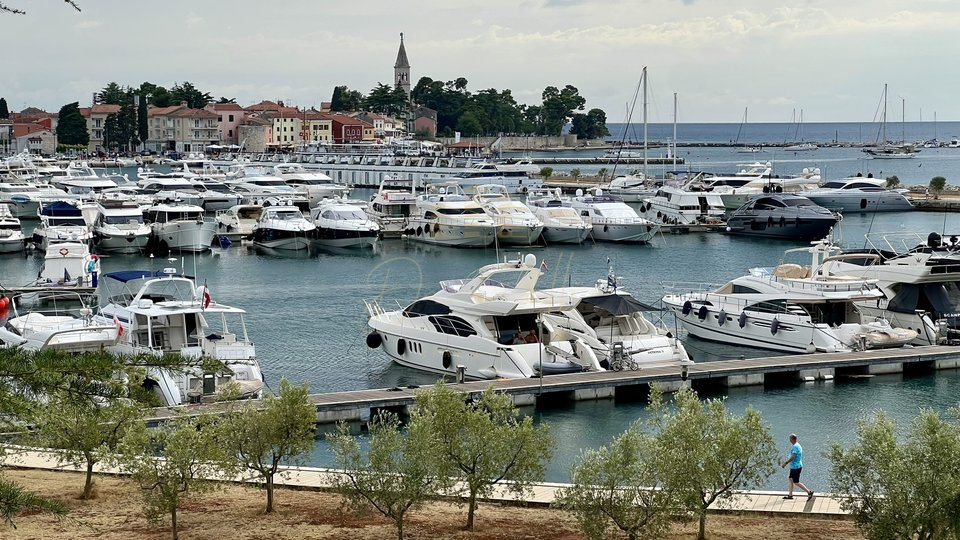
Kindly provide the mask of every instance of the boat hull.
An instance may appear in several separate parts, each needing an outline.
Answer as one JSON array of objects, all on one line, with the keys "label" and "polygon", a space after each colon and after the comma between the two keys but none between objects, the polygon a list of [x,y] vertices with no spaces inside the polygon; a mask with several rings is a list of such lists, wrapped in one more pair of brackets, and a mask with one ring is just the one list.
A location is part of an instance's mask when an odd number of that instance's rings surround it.
[{"label": "boat hull", "polygon": [[330,228],[319,228],[318,226],[313,240],[316,244],[333,247],[350,248],[366,248],[374,246],[379,239],[378,230],[350,230]]},{"label": "boat hull", "polygon": [[153,230],[152,239],[159,245],[165,244],[171,250],[187,252],[202,252],[210,249],[216,232],[216,226],[211,222],[205,222],[201,223],[189,221],[182,222],[170,222],[156,225]]},{"label": "boat hull", "polygon": [[605,242],[632,243],[647,243],[651,241],[659,230],[659,225],[651,223],[621,224],[623,223],[607,224],[594,222],[592,232],[593,237],[596,241]]},{"label": "boat hull", "polygon": [[572,227],[550,226],[548,225],[543,228],[542,234],[547,243],[558,243],[581,244],[589,235],[592,229],[584,227]]},{"label": "boat hull", "polygon": [[412,224],[406,236],[411,240],[428,244],[458,247],[486,247],[492,245],[496,238],[497,230],[496,226],[476,226],[442,225],[435,227],[427,223],[426,225]]},{"label": "boat hull", "polygon": [[139,253],[146,249],[150,237],[149,233],[140,234],[132,233],[123,234],[119,232],[115,233],[105,233],[99,230],[95,238],[97,250],[101,252],[122,253],[128,254]]},{"label": "boat hull", "polygon": [[258,228],[253,235],[253,242],[255,245],[277,250],[305,250],[309,248],[310,242],[309,233],[306,231],[295,231],[281,230],[269,228]]},{"label": "boat hull", "polygon": [[742,216],[733,215],[728,219],[725,233],[732,235],[749,236],[781,239],[804,240],[819,240],[826,237],[837,222],[835,217],[809,217],[788,219],[782,216],[780,220],[768,217],[750,215]]},{"label": "boat hull", "polygon": [[868,194],[825,194],[821,195],[804,193],[803,195],[815,203],[830,210],[853,213],[908,211],[913,209],[912,204],[903,195],[893,192],[875,192]]},{"label": "boat hull", "polygon": [[502,245],[530,246],[535,244],[539,241],[543,228],[542,226],[536,226],[532,227],[526,226],[502,225],[497,234],[497,240]]}]

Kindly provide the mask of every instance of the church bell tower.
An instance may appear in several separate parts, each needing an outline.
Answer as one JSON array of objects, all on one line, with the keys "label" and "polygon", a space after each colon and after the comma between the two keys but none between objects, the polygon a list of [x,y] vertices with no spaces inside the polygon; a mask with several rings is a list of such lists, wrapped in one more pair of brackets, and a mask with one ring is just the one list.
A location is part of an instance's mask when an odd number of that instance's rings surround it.
[{"label": "church bell tower", "polygon": [[410,66],[405,49],[403,39],[403,33],[400,33],[400,44],[396,61],[394,67],[394,79],[395,85],[399,85],[406,93],[409,99],[411,91],[410,74]]}]

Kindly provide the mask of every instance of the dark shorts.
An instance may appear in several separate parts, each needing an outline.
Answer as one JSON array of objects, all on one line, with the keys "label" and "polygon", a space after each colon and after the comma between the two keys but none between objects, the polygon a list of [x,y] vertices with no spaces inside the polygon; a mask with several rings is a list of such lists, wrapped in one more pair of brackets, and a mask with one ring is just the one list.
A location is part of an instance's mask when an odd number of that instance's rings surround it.
[{"label": "dark shorts", "polygon": [[791,468],[789,471],[789,478],[795,482],[799,482],[800,480],[800,476],[802,469],[803,468]]}]

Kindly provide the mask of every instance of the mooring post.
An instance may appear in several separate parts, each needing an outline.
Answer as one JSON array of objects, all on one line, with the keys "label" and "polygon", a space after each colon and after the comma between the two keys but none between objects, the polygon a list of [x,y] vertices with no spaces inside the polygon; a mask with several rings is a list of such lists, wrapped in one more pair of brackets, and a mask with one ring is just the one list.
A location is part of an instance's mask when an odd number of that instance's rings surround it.
[{"label": "mooring post", "polygon": [[457,377],[457,383],[462,384],[465,382],[465,366],[463,365],[457,365],[456,369]]}]

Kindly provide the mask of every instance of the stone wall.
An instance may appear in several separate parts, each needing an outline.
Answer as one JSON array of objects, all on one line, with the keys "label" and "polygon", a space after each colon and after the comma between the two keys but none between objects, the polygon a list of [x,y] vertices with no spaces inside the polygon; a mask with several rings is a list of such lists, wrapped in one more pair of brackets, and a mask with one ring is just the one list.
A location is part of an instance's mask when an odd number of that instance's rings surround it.
[{"label": "stone wall", "polygon": [[[583,146],[584,142],[579,142],[576,135],[569,134],[560,136],[504,136],[501,143],[503,150],[539,150],[559,148],[569,148]],[[487,147],[498,139],[498,137],[461,137],[461,142],[478,142],[482,146]],[[454,144],[455,138],[441,138],[440,141],[445,145]],[[588,141],[588,144],[600,145],[603,141]]]}]

